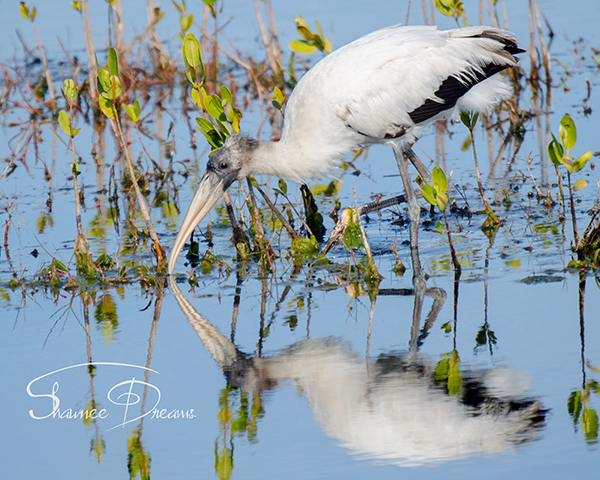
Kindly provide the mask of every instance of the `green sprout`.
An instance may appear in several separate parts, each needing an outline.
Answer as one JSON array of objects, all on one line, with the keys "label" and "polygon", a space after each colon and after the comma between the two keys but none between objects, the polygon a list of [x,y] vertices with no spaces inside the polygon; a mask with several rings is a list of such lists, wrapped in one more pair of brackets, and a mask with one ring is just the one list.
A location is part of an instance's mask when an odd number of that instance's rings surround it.
[{"label": "green sprout", "polygon": [[446,232],[448,237],[452,260],[457,274],[460,274],[461,268],[456,255],[451,236],[446,210],[449,199],[447,194],[448,182],[445,173],[441,168],[436,166],[432,171],[432,184],[426,184],[421,187],[421,192],[425,200],[433,206],[438,206],[444,215],[445,227],[438,221],[436,225],[438,233]]},{"label": "green sprout", "polygon": [[462,1],[458,0],[435,0],[435,6],[443,15],[454,18],[458,25],[458,19],[462,18],[464,23],[468,25],[468,21],[464,11],[464,5]]},{"label": "green sprout", "polygon": [[[109,120],[114,133],[121,141],[121,148],[132,182],[140,210],[150,236],[153,242],[153,252],[157,260],[160,271],[166,266],[166,255],[157,235],[148,212],[144,198],[138,185],[133,164],[129,156],[117,109],[115,103],[123,91],[119,77],[119,69],[117,53],[114,48],[110,47],[108,53],[108,63],[101,68],[96,57],[96,62],[98,74],[97,85],[100,96],[99,101],[100,109]],[[133,106],[128,104],[126,111],[131,119],[131,113],[139,118],[139,103],[136,99]]]},{"label": "green sprout", "polygon": [[304,55],[311,54],[318,50],[325,53],[331,53],[332,49],[331,43],[325,37],[318,21],[315,21],[317,32],[311,32],[309,25],[299,14],[294,21],[298,32],[303,39],[291,41],[288,46],[293,52]]},{"label": "green sprout", "polygon": [[185,0],[182,0],[180,4],[172,0],[172,4],[174,8],[178,11],[180,15],[179,20],[181,30],[178,34],[179,38],[182,43],[184,42],[184,37],[186,33],[191,27],[193,23],[194,17],[192,14],[188,14],[186,10],[186,4]]},{"label": "green sprout", "polygon": [[214,149],[219,148],[225,141],[228,136],[238,132],[240,128],[239,123],[242,117],[241,113],[234,105],[233,95],[225,85],[221,85],[220,94],[209,95],[203,87],[206,71],[202,59],[202,51],[200,43],[194,35],[190,33],[183,40],[182,51],[187,77],[192,86],[191,98],[195,105],[205,113],[205,117],[196,118],[197,125],[196,129],[200,131]]},{"label": "green sprout", "polygon": [[70,4],[73,9],[81,13],[83,10],[83,5],[82,1],[71,1],[71,3]]},{"label": "green sprout", "polygon": [[559,136],[560,142],[552,133],[552,139],[548,146],[548,155],[555,167],[559,181],[561,196],[564,200],[558,167],[561,165],[565,167],[567,174],[574,239],[574,250],[577,254],[579,263],[584,261],[584,247],[581,241],[578,230],[573,196],[573,192],[582,189],[587,185],[587,181],[583,180],[577,180],[573,186],[571,182],[571,174],[579,171],[584,168],[587,162],[591,159],[592,153],[588,151],[574,160],[569,151],[574,147],[577,139],[577,134],[574,122],[569,115],[565,115],[561,120],[559,126]]}]

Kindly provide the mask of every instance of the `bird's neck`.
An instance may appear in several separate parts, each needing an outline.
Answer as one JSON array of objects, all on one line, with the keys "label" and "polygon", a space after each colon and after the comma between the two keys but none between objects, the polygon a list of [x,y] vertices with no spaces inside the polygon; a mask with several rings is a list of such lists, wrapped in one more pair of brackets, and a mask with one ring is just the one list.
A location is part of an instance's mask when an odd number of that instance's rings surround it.
[{"label": "bird's neck", "polygon": [[308,182],[313,179],[327,176],[331,171],[341,163],[345,149],[333,149],[318,145],[314,142],[299,142],[289,141],[284,138],[275,142],[261,140],[252,155],[251,170],[250,174],[260,174],[271,175],[284,180],[294,182],[299,184]]}]

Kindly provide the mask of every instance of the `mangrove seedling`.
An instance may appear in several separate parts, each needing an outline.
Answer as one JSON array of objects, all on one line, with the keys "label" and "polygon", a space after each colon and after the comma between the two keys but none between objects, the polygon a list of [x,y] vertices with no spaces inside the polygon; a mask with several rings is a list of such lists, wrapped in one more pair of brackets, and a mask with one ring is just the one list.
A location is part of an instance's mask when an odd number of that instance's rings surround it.
[{"label": "mangrove seedling", "polygon": [[294,21],[296,28],[303,40],[294,40],[290,42],[288,46],[292,52],[305,55],[314,53],[318,50],[324,53],[332,53],[332,48],[331,43],[325,37],[318,21],[315,21],[317,32],[311,32],[309,25],[299,14]]},{"label": "mangrove seedling", "polygon": [[432,184],[426,184],[421,187],[423,198],[433,206],[438,206],[444,215],[445,227],[438,222],[437,229],[441,233],[445,230],[447,234],[453,264],[456,272],[460,275],[461,267],[456,255],[451,236],[446,210],[449,199],[447,194],[448,182],[445,173],[441,168],[436,166],[432,171]]},{"label": "mangrove seedling", "polygon": [[[121,143],[121,148],[132,182],[136,195],[142,216],[144,220],[149,234],[153,242],[153,252],[156,257],[159,271],[163,270],[166,265],[166,257],[164,249],[160,243],[148,212],[144,198],[138,185],[133,164],[129,156],[117,109],[115,104],[122,92],[122,87],[119,78],[119,68],[117,54],[114,48],[110,47],[108,54],[108,64],[102,67],[97,65],[98,72],[97,83],[98,90],[100,94],[99,101],[99,105],[101,110],[109,120],[116,137],[120,139]],[[134,112],[140,110],[133,107]]]},{"label": "mangrove seedling", "polygon": [[90,271],[89,244],[82,227],[81,216],[80,195],[78,185],[79,167],[76,156],[74,138],[80,132],[81,128],[73,128],[73,115],[74,105],[77,98],[78,90],[77,86],[71,78],[64,81],[64,88],[61,90],[67,102],[69,113],[62,109],[59,114],[59,123],[64,133],[70,137],[70,149],[72,153],[72,163],[70,166],[73,176],[74,191],[75,195],[76,215],[77,235],[74,246],[74,252],[78,273],[82,274]]},{"label": "mangrove seedling", "polygon": [[592,154],[590,150],[574,160],[569,152],[575,145],[577,138],[576,128],[573,120],[569,115],[565,115],[561,120],[559,126],[559,141],[552,133],[552,139],[548,146],[548,154],[550,159],[555,166],[557,174],[560,180],[560,174],[558,170],[559,165],[564,166],[567,172],[570,206],[573,227],[574,241],[574,250],[578,257],[578,261],[584,261],[584,256],[583,247],[578,230],[574,202],[573,193],[583,188],[587,185],[587,181],[583,180],[578,180],[572,186],[571,179],[571,174],[580,171],[591,158]]},{"label": "mangrove seedling", "polygon": [[438,11],[444,15],[450,17],[454,18],[458,26],[460,26],[459,21],[461,17],[465,25],[469,25],[468,20],[464,11],[464,5],[462,1],[458,0],[435,0],[435,5]]}]

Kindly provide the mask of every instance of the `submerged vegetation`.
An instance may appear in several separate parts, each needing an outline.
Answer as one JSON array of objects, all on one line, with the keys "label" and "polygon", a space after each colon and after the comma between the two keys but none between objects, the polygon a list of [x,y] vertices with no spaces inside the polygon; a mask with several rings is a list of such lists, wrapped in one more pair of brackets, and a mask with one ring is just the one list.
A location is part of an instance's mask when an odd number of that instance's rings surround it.
[{"label": "submerged vegetation", "polygon": [[[15,190],[14,199],[4,196],[1,295],[24,302],[41,291],[59,304],[59,298],[81,299],[89,341],[89,308],[108,343],[119,325],[112,295],[120,295],[126,285],[138,285],[153,304],[156,322],[167,285],[166,260],[182,208],[186,206],[202,174],[208,155],[241,130],[256,127],[258,135],[275,140],[281,135],[286,99],[310,64],[333,50],[318,20],[314,30],[299,14],[294,23],[299,38],[281,49],[271,1],[255,2],[256,21],[264,51],[254,57],[234,49],[226,40],[224,4],[219,0],[204,0],[200,15],[189,12],[185,0],[171,2],[164,10],[148,1],[147,26],[127,44],[122,0],[107,0],[110,23],[105,47],[93,46],[88,0],[70,2],[73,10],[80,15],[85,41],[61,58],[46,58],[35,24],[45,9],[21,2],[18,13],[33,26],[38,50],[22,44],[26,53],[12,64],[1,63],[0,113],[8,140],[0,180],[4,192]],[[594,161],[595,138],[577,137],[575,117],[592,115],[588,96],[571,112],[553,112],[551,98],[566,89],[571,67],[561,61],[561,80],[550,68],[551,26],[542,27],[538,1],[527,3],[532,37],[519,67],[506,73],[514,90],[512,97],[490,115],[463,114],[462,124],[440,121],[435,127],[435,152],[432,185],[421,185],[422,198],[432,206],[422,226],[435,248],[427,248],[426,273],[429,278],[455,272],[454,321],[441,325],[445,333],[456,335],[458,292],[461,274],[469,279],[488,279],[490,258],[496,253],[509,267],[519,263],[522,255],[535,254],[567,257],[562,268],[535,265],[524,283],[559,281],[567,275],[579,275],[580,301],[583,306],[586,277],[599,283],[600,253],[600,207]],[[351,299],[368,295],[372,309],[378,295],[416,295],[414,290],[387,288],[385,276],[401,281],[409,248],[399,237],[407,236],[403,209],[373,212],[405,201],[403,196],[381,201],[387,191],[373,191],[367,206],[350,193],[348,177],[360,174],[370,149],[362,148],[346,161],[335,180],[297,190],[280,179],[250,178],[216,206],[211,222],[197,228],[186,249],[187,273],[176,278],[197,292],[209,281],[221,284],[235,276],[236,302],[239,307],[242,278],[252,276],[262,283],[259,353],[283,304],[292,305],[283,325],[295,330],[299,311],[311,313],[311,291],[343,288]],[[260,398],[228,384],[219,396],[219,444],[215,443],[215,468],[220,478],[229,478],[233,465],[233,436],[243,434],[255,442],[258,420],[265,414]],[[425,23],[435,24],[435,14],[450,16],[461,26],[469,22],[509,28],[509,18],[498,0],[480,0],[479,22],[473,21],[476,11],[456,0],[422,1]],[[590,444],[598,439],[598,419],[591,400],[600,393],[597,381],[585,377],[585,367],[598,374],[596,367],[584,366],[584,382],[568,397],[568,411]],[[463,386],[460,357],[455,345],[435,367],[435,382],[457,396]],[[47,195],[33,225],[21,228],[19,211],[35,209],[38,204],[21,198],[21,185],[11,183],[23,171],[35,179],[38,196]],[[130,475],[149,478],[150,456],[143,445],[141,428],[133,432],[128,446]],[[477,188],[447,165],[446,145],[452,135],[463,139],[464,163],[476,172]],[[435,303],[415,345],[423,341],[446,297],[439,287],[424,292]],[[166,16],[178,16],[178,37],[161,40],[157,27]],[[476,348],[494,349],[497,340],[486,319],[476,338]],[[270,282],[286,285],[269,318],[266,307]],[[68,218],[73,238],[51,235],[59,216]],[[104,452],[104,439],[97,433],[92,449],[99,462]],[[288,300],[292,282],[303,282],[308,290]],[[486,244],[473,246],[467,237],[482,233]],[[590,52],[576,52],[585,62],[598,61]],[[415,299],[415,318],[420,318],[423,298]],[[68,165],[67,187],[56,186]],[[37,240],[36,234],[57,240],[54,246]],[[536,136],[536,141],[525,144],[525,135]],[[75,58],[85,48],[85,62]],[[59,194],[68,189],[68,202]],[[22,251],[35,243],[34,251]],[[37,262],[41,252],[47,261]]]}]

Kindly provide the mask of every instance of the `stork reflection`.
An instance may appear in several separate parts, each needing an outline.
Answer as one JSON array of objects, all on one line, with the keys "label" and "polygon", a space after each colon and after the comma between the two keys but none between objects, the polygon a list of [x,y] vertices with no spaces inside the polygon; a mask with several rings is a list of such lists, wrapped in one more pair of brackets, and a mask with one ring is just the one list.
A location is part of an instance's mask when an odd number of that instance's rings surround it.
[{"label": "stork reflection", "polygon": [[[352,453],[404,466],[411,466],[446,461],[515,449],[519,445],[537,439],[545,423],[546,412],[537,400],[525,397],[527,386],[513,370],[506,368],[461,370],[461,393],[451,395],[446,384],[436,379],[437,360],[419,354],[416,348],[410,348],[408,352],[381,355],[375,360],[366,362],[343,341],[336,338],[306,340],[291,346],[276,356],[264,358],[250,356],[238,350],[234,344],[194,308],[180,290],[171,275],[170,286],[180,307],[205,347],[223,371],[230,386],[241,388],[252,398],[257,398],[263,391],[287,384],[292,379],[300,385],[313,412],[327,434],[337,439]],[[424,334],[412,326],[411,345],[417,345]],[[434,305],[427,321],[432,323],[439,307],[434,296]]]}]

